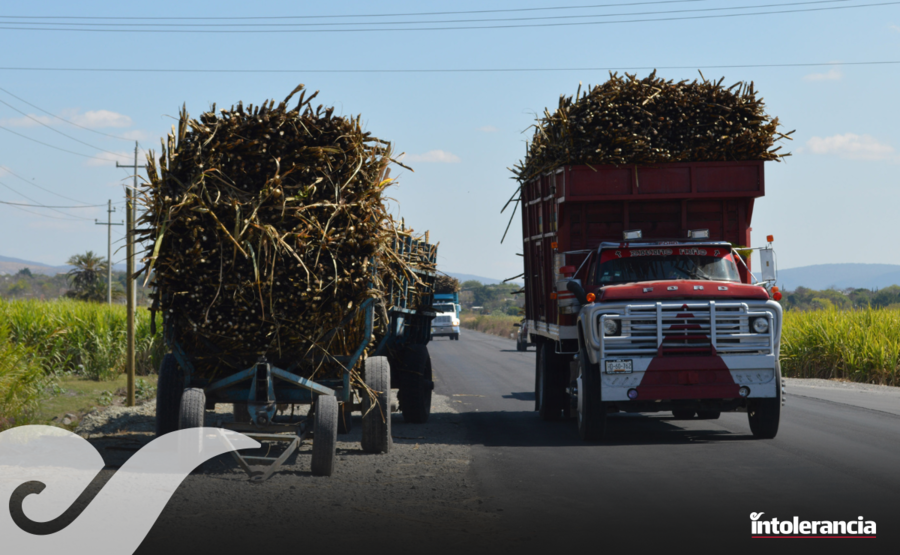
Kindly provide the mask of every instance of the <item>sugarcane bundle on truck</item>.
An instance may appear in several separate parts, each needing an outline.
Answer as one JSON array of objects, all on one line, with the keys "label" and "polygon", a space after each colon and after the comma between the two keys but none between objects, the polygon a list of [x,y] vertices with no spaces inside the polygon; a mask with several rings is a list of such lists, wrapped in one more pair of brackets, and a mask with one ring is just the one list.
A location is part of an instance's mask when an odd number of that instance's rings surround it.
[{"label": "sugarcane bundle on truck", "polygon": [[[161,365],[157,401],[157,433],[203,425],[205,409],[220,403],[234,403],[236,430],[256,433],[295,430],[298,436],[294,449],[304,437],[313,437],[312,471],[317,474],[332,474],[336,432],[349,430],[352,409],[363,411],[363,449],[375,453],[390,449],[391,369],[386,355],[427,342],[428,310],[436,249],[395,226],[385,206],[384,193],[390,182],[391,145],[362,130],[361,119],[336,116],[332,108],[314,107],[302,84],[283,101],[211,110],[192,120],[183,108],[177,125],[164,143],[159,158],[148,157],[148,179],[140,194],[146,210],[139,223],[139,237],[148,245],[143,272],[154,287],[153,310],[163,313],[165,340],[170,351]],[[295,420],[281,414],[285,406],[312,404],[307,417]],[[392,327],[399,304],[410,313],[413,325]],[[426,360],[418,368],[407,364],[406,373],[424,374]],[[397,283],[408,285],[398,295]]]},{"label": "sugarcane bundle on truck", "polygon": [[746,411],[755,437],[773,438],[778,430],[782,400],[779,354],[782,318],[771,243],[759,250],[763,279],[756,280],[749,268],[750,226],[755,200],[765,195],[763,162],[782,159],[774,143],[791,135],[778,132],[778,119],[769,117],[751,82],[722,87],[722,81],[666,81],[653,73],[645,79],[612,74],[607,82],[559,101],[558,109],[539,118],[524,160],[515,169],[522,215],[527,326],[538,345],[535,383],[536,409],[545,420],[576,416],[581,437],[591,441],[606,436],[608,415],[618,412],[671,412],[675,418],[717,419],[722,411]]}]

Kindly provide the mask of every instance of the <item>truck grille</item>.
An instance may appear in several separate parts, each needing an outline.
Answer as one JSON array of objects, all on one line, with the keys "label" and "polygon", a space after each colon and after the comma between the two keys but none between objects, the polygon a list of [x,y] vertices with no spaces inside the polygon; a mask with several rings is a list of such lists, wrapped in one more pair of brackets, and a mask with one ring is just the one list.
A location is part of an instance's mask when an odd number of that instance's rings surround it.
[{"label": "truck grille", "polygon": [[[694,356],[706,354],[774,354],[773,334],[776,322],[772,313],[761,309],[751,309],[746,303],[705,301],[684,303],[659,303],[626,306],[624,314],[602,314],[597,316],[594,323],[596,336],[600,344],[602,357],[634,356],[653,356],[658,354],[666,356]],[[604,336],[602,331],[605,320],[619,321],[620,334],[616,336]],[[768,319],[769,327],[766,333],[751,332],[751,320],[762,317]]]},{"label": "truck grille", "polygon": [[438,316],[434,318],[433,323],[435,325],[452,325],[452,320],[451,316]]}]

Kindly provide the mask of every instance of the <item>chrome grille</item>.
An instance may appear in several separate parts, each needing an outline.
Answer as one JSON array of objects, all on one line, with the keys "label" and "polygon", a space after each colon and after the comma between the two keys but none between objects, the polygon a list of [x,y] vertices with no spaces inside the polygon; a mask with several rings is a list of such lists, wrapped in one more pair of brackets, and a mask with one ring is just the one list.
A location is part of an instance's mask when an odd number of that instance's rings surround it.
[{"label": "chrome grille", "polygon": [[452,323],[452,317],[450,316],[438,316],[434,318],[433,323],[436,325],[451,325]]},{"label": "chrome grille", "polygon": [[[594,323],[594,334],[600,345],[602,357],[635,356],[654,356],[662,349],[664,355],[708,354],[714,351],[720,354],[774,354],[773,335],[776,323],[771,312],[760,309],[751,309],[746,303],[705,301],[681,303],[676,302],[634,305],[626,306],[623,314],[601,314],[596,316]],[[750,326],[751,320],[758,317],[767,318],[769,322],[769,330],[765,333],[751,332]],[[616,336],[604,336],[602,331],[605,320],[619,321],[620,333]]]}]

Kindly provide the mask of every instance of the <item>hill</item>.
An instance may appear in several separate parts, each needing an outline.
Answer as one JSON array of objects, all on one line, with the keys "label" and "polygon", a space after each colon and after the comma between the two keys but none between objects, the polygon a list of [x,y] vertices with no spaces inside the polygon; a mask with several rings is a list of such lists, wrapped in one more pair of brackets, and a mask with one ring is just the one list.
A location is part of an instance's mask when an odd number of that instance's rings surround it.
[{"label": "hill", "polygon": [[800,286],[816,290],[822,290],[834,287],[838,289],[855,288],[880,289],[894,285],[900,285],[900,265],[876,264],[846,263],[842,264],[822,264],[786,269],[778,271],[778,283],[784,290],[794,290]]}]

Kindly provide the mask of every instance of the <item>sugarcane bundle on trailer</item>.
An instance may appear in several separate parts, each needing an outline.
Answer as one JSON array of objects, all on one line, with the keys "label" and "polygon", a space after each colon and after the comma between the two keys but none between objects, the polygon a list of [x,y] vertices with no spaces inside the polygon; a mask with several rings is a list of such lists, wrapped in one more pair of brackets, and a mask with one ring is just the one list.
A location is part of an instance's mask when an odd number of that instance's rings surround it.
[{"label": "sugarcane bundle on trailer", "polygon": [[[364,408],[364,449],[385,452],[390,444],[390,370],[374,336],[394,338],[385,318],[392,301],[388,294],[394,281],[419,283],[419,276],[405,257],[397,255],[397,231],[384,203],[392,146],[364,131],[360,119],[334,115],[334,108],[315,107],[301,84],[282,102],[267,101],[258,106],[238,104],[230,109],[211,110],[192,120],[184,107],[157,160],[151,152],[146,185],[141,192],[146,211],[139,223],[138,239],[148,245],[143,271],[154,288],[154,308],[164,314],[166,340],[172,351],[163,364],[157,405],[171,406],[182,392],[172,385],[168,401],[163,390],[171,375],[204,395],[206,404],[235,401],[236,416],[254,425],[273,425],[277,405],[315,402],[316,419],[336,398],[334,409],[349,413],[356,392],[357,408]],[[157,413],[158,431],[162,433],[185,426],[184,417]],[[382,423],[367,436],[365,424],[376,416]],[[334,463],[323,454],[319,473],[331,474],[326,465]],[[317,428],[316,437],[329,435]]]},{"label": "sugarcane bundle on trailer", "polygon": [[523,182],[563,164],[620,165],[628,164],[647,165],[675,162],[778,160],[789,154],[779,154],[780,147],[774,147],[776,142],[792,133],[779,133],[779,120],[766,114],[762,98],[758,97],[753,83],[737,82],[730,86],[723,86],[724,78],[717,81],[701,80],[676,82],[657,77],[655,71],[645,78],[639,80],[635,75],[611,73],[608,81],[582,92],[580,85],[575,96],[561,96],[556,111],[546,110],[534,125],[535,132],[524,159],[513,170],[518,181]]}]

